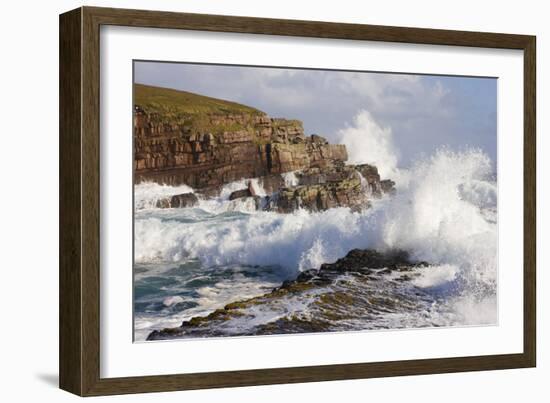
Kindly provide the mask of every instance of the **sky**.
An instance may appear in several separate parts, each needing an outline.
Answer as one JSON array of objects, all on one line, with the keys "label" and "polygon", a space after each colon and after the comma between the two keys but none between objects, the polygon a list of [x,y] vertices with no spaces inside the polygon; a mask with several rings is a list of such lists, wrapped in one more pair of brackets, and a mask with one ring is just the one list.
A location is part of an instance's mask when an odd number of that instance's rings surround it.
[{"label": "sky", "polygon": [[[497,79],[489,78],[317,70],[180,63],[146,62],[139,61],[134,63],[134,82],[183,90],[249,105],[265,112],[270,116],[302,120],[307,135],[315,133],[324,136],[334,143],[347,143],[350,159],[359,160],[358,154],[368,149],[379,154],[389,153],[395,156],[397,167],[405,167],[443,147],[458,151],[471,147],[483,150],[496,166],[497,144]],[[346,141],[353,137],[354,141]]]}]

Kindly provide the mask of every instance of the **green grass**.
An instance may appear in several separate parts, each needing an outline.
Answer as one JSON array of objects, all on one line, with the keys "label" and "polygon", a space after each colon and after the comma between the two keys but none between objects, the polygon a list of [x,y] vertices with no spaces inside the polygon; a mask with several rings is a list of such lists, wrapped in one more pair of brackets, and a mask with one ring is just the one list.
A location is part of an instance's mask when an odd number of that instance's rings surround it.
[{"label": "green grass", "polygon": [[[264,112],[252,107],[226,100],[214,98],[190,92],[139,84],[134,84],[134,105],[143,109],[151,122],[178,126],[183,136],[189,136],[196,134],[210,133],[217,136],[225,132],[245,131],[251,135],[253,143],[260,145],[267,143],[271,139],[262,139],[257,137],[257,123],[255,116],[267,116]],[[303,127],[301,121],[288,119],[275,119],[271,122],[274,128],[293,126]],[[243,119],[233,120],[212,118],[216,116],[222,117],[226,115],[240,115]]]},{"label": "green grass", "polygon": [[216,114],[236,114],[265,115],[262,111],[248,106],[225,100],[205,96],[189,92],[140,84],[134,84],[134,104],[139,106],[149,113],[158,113],[166,118],[177,120],[193,115]]}]

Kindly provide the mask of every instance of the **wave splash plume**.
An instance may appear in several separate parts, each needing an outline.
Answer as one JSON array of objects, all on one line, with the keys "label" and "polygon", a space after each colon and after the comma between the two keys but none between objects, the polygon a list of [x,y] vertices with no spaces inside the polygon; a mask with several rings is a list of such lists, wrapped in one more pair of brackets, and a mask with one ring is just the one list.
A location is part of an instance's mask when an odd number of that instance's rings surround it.
[{"label": "wave splash plume", "polygon": [[[491,169],[491,160],[476,148],[459,152],[442,149],[431,156],[419,161],[409,169],[394,169],[395,195],[372,201],[371,208],[358,212],[345,208],[335,208],[320,212],[296,211],[288,215],[256,210],[254,205],[245,200],[228,200],[230,192],[246,187],[245,180],[226,185],[219,197],[207,200],[199,198],[199,204],[193,208],[159,209],[155,207],[159,198],[192,191],[189,187],[174,187],[143,183],[135,186],[135,239],[136,287],[146,288],[152,278],[160,281],[172,278],[173,282],[159,285],[154,293],[144,290],[142,297],[137,292],[136,328],[148,329],[138,334],[143,339],[147,332],[211,312],[227,303],[263,293],[286,279],[292,279],[302,272],[336,261],[353,249],[406,250],[413,259],[429,262],[431,266],[418,271],[406,285],[408,291],[421,292],[429,297],[416,313],[409,311],[397,312],[370,321],[381,326],[398,327],[395,321],[416,326],[429,325],[484,324],[496,322],[497,242],[497,187]],[[289,312],[272,306],[257,314],[256,322],[268,322]],[[305,297],[301,300],[287,300],[287,308],[299,306],[302,313],[308,311],[303,306],[310,306]],[[252,180],[257,195],[265,194],[258,181]],[[227,291],[238,283],[244,288],[238,293]],[[284,180],[292,183],[296,178],[288,173]],[[210,295],[208,304],[201,299],[207,291]],[[168,276],[155,274],[155,270],[172,274]],[[353,322],[357,328],[371,328],[367,326]],[[430,318],[422,322],[422,312]],[[435,302],[441,309],[432,309]]]}]

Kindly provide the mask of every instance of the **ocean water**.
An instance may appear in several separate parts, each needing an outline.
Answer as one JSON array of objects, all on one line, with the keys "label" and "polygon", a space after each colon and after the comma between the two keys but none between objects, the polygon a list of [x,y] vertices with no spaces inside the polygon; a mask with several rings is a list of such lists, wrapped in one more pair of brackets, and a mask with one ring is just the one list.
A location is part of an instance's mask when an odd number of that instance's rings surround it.
[{"label": "ocean water", "polygon": [[[155,207],[157,199],[194,190],[186,186],[173,187],[144,182],[135,186],[134,261],[134,334],[137,341],[145,340],[150,331],[180,325],[182,321],[208,314],[228,303],[266,294],[286,280],[295,278],[301,271],[320,268],[320,264],[334,262],[355,248],[400,249],[408,251],[413,259],[428,261],[430,265],[409,278],[397,278],[391,273],[381,274],[375,281],[363,282],[344,277],[329,290],[365,296],[365,308],[350,306],[350,310],[356,309],[356,314],[334,322],[330,330],[353,330],[435,326],[494,325],[497,320],[497,186],[490,159],[480,150],[453,151],[442,149],[431,156],[419,161],[408,169],[394,169],[392,178],[396,183],[396,194],[374,201],[370,209],[355,213],[346,207],[314,213],[301,210],[290,214],[256,211],[253,201],[228,200],[230,192],[247,187],[245,180],[226,185],[219,197],[201,201],[195,208],[159,209]],[[260,327],[288,317],[322,315],[315,303],[321,290],[314,290],[299,297],[271,301],[242,319],[226,324],[222,335],[253,334]],[[382,307],[372,306],[372,296],[403,302]],[[296,183],[296,175],[290,173],[283,175],[288,184]],[[253,184],[259,195],[264,192],[257,180],[253,178]]]}]

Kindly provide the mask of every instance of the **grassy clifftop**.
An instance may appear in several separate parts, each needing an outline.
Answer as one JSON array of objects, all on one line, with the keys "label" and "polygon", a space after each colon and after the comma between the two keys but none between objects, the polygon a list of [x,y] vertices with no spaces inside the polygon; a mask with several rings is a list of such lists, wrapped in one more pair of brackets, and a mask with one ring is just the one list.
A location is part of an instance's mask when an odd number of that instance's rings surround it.
[{"label": "grassy clifftop", "polygon": [[140,84],[134,84],[134,104],[140,106],[146,113],[157,113],[166,118],[177,120],[194,115],[220,115],[235,114],[264,115],[264,112],[251,107],[233,102],[201,95],[189,92]]}]

